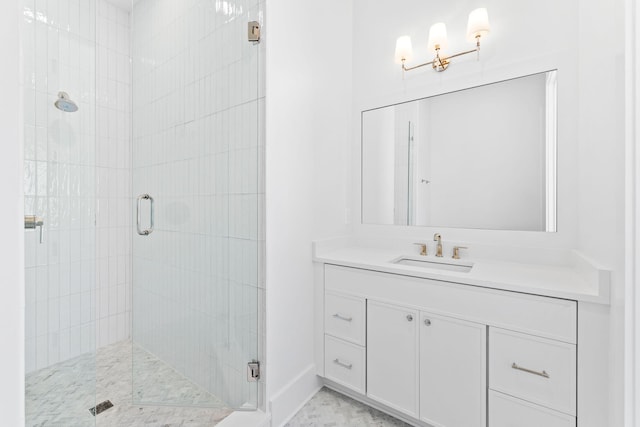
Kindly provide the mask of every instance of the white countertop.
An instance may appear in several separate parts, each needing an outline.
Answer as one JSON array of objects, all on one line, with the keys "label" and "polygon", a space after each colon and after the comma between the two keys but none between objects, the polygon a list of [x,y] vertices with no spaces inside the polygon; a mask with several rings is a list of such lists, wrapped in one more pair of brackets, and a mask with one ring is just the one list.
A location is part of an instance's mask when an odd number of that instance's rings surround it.
[{"label": "white countertop", "polygon": [[610,272],[595,265],[575,251],[571,251],[567,257],[567,265],[538,264],[481,258],[464,258],[457,262],[474,264],[470,272],[445,271],[437,269],[396,264],[392,262],[400,257],[437,262],[456,263],[456,261],[431,255],[423,257],[407,251],[401,252],[396,249],[347,245],[325,244],[314,242],[314,261],[324,263],[365,269],[408,276],[438,280],[483,287],[602,304],[609,304]]}]

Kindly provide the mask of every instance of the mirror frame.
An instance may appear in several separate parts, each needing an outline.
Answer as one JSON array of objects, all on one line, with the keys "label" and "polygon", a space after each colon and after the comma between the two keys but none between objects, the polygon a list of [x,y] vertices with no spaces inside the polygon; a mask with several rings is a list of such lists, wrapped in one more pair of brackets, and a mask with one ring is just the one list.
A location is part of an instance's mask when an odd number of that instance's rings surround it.
[{"label": "mirror frame", "polygon": [[[366,109],[360,111],[360,206],[360,225],[373,225],[403,227],[431,227],[455,229],[468,229],[494,231],[507,231],[545,233],[557,233],[558,209],[558,84],[558,69],[554,68],[543,71],[521,75],[458,89],[436,93],[421,97]],[[542,74],[546,74],[545,97],[546,101],[545,118],[545,228],[540,230],[496,229],[473,227],[461,227],[443,226],[435,224],[422,225],[408,224],[384,224],[368,223],[364,221],[365,212],[364,207],[364,134],[364,113],[411,103],[455,93],[467,91],[476,88],[484,87]]]}]

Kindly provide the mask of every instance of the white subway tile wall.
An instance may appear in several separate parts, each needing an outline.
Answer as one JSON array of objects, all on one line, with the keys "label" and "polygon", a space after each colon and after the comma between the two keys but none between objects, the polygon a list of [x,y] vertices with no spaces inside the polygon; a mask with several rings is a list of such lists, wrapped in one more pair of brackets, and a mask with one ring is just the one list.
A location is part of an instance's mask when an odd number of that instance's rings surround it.
[{"label": "white subway tile wall", "polygon": [[97,237],[96,267],[97,271],[96,315],[98,347],[104,346],[130,338],[131,320],[131,252],[132,224],[130,123],[131,111],[131,68],[129,34],[130,30],[130,13],[104,0],[97,0],[96,62],[97,66],[97,144],[96,163],[97,185],[97,215],[96,219]]},{"label": "white subway tile wall", "polygon": [[[149,237],[135,236],[133,243],[133,340],[233,407],[257,405],[257,386],[246,381],[246,364],[258,355],[258,302],[262,276],[259,272],[259,250],[263,244],[261,207],[263,144],[259,130],[264,113],[259,88],[259,47],[247,42],[247,21],[263,21],[264,5],[257,0],[218,1],[214,0],[142,0],[135,4],[132,15],[133,105],[133,195],[148,193],[155,198],[155,230]],[[145,401],[144,390],[135,390],[139,399]],[[134,360],[134,388],[136,379]]]},{"label": "white subway tile wall", "polygon": [[[95,166],[96,152],[95,67],[95,2],[91,0],[22,0],[23,85],[24,95],[25,213],[44,218],[44,239],[41,244],[38,231],[25,230],[26,295],[26,373],[30,372],[95,350],[96,244],[96,183]],[[65,91],[79,106],[79,113],[65,113],[53,107],[60,91]]]},{"label": "white subway tile wall", "polygon": [[[131,300],[131,257],[130,124],[130,88],[129,13],[116,8],[104,0],[23,0],[23,52],[25,87],[25,212],[43,217],[45,225],[44,243],[40,244],[38,232],[25,230],[26,294],[26,373],[32,372],[112,343],[130,338]],[[59,91],[65,91],[80,106],[77,113],[64,113],[53,107]]]}]

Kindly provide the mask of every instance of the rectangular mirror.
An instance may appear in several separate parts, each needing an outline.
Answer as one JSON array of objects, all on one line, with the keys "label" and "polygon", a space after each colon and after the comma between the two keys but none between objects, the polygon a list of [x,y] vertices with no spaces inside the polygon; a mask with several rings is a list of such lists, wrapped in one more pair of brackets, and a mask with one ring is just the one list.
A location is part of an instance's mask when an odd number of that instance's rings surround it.
[{"label": "rectangular mirror", "polygon": [[367,224],[403,225],[502,230],[556,232],[556,188],[557,88],[556,71],[542,73],[370,110],[362,112],[362,223]]}]

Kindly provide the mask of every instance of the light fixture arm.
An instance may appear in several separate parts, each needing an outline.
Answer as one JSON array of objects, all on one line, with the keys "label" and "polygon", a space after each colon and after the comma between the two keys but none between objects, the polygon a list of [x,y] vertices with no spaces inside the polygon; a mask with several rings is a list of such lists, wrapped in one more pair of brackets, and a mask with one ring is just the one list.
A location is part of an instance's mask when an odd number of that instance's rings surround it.
[{"label": "light fixture arm", "polygon": [[425,63],[410,67],[407,67],[405,64],[406,61],[403,57],[402,62],[402,68],[404,72],[409,71],[417,69],[425,66],[432,65],[434,64],[435,60],[430,62]]},{"label": "light fixture arm", "polygon": [[404,72],[414,70],[422,67],[431,65],[434,70],[440,72],[444,71],[448,68],[451,59],[472,53],[477,53],[477,61],[480,57],[480,40],[481,36],[477,34],[476,39],[476,45],[475,49],[470,50],[461,52],[444,57],[440,57],[440,47],[436,45],[436,57],[432,61],[421,64],[415,66],[407,67],[406,64],[406,60],[402,57],[402,68]]}]

